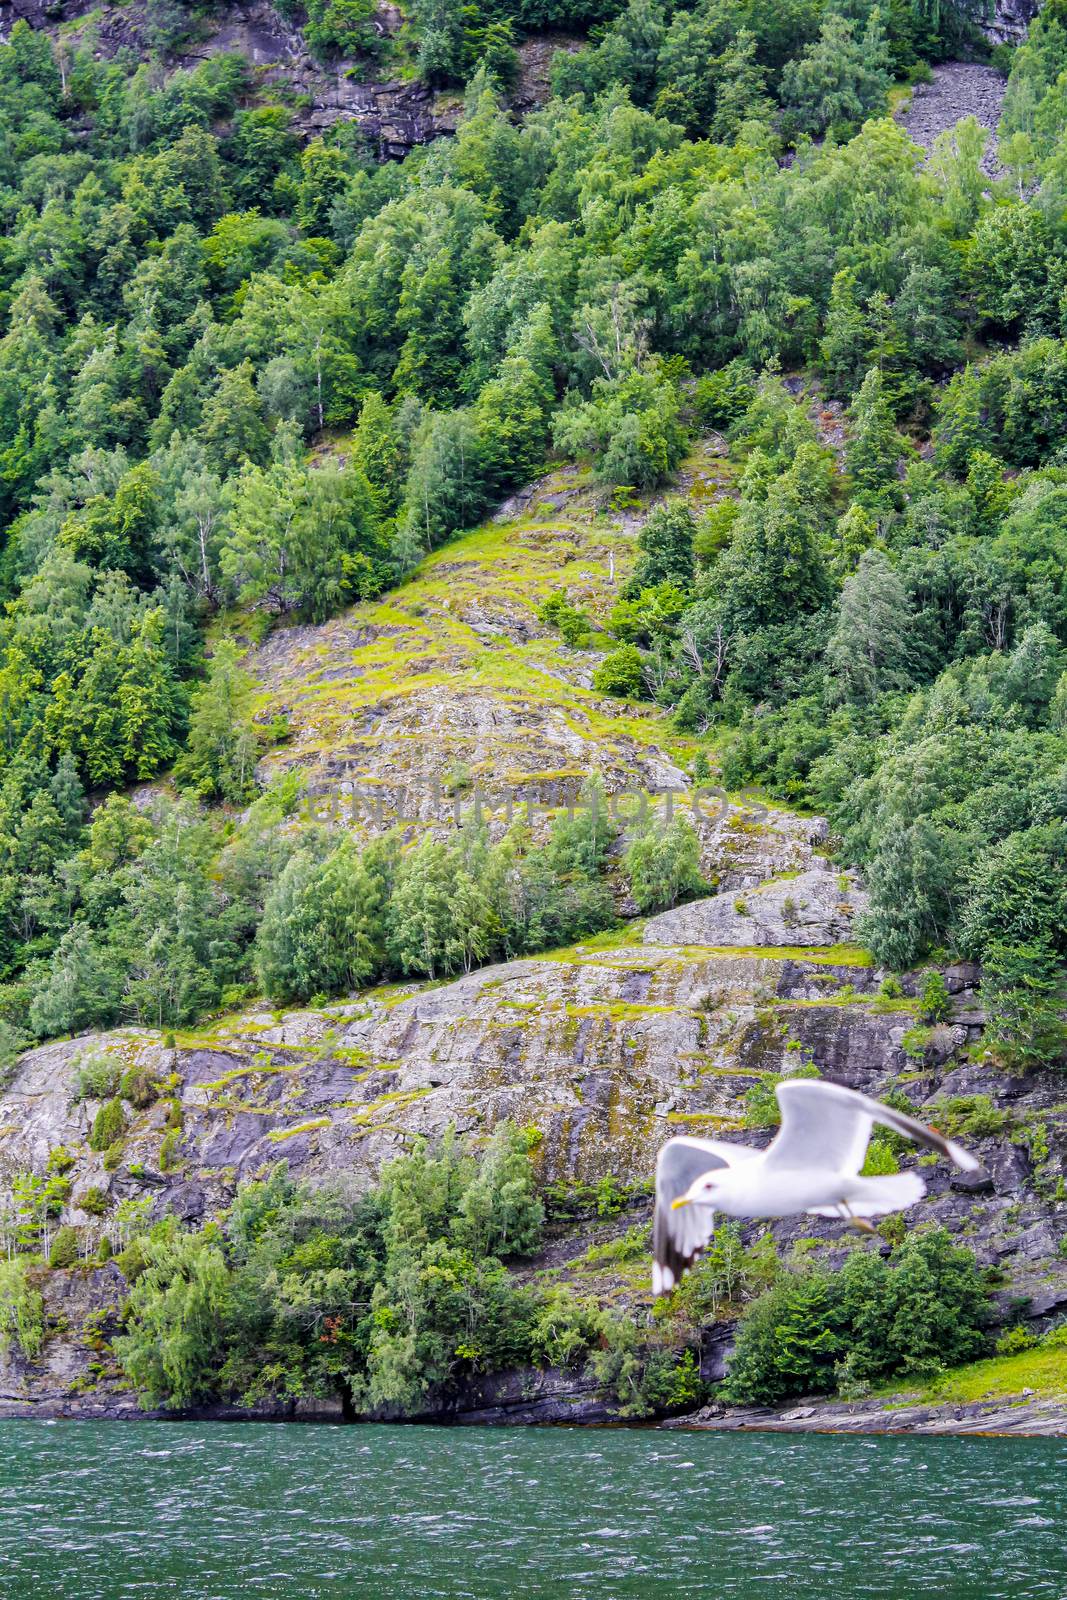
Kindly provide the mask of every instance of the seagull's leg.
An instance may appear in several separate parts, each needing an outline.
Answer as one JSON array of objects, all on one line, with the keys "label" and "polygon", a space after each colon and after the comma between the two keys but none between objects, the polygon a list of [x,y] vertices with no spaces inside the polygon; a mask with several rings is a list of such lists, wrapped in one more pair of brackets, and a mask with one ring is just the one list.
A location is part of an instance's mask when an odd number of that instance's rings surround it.
[{"label": "seagull's leg", "polygon": [[878,1231],[867,1219],[856,1217],[846,1201],[842,1200],[840,1207],[843,1215],[852,1227],[858,1231],[870,1235],[875,1235]]}]

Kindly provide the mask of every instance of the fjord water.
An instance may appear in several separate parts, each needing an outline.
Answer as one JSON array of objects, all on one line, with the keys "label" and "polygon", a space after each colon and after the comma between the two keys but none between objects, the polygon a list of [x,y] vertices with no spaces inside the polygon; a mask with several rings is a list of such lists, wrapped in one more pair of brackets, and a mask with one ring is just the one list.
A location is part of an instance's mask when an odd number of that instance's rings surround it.
[{"label": "fjord water", "polygon": [[957,1438],[910,1439],[563,1429],[559,1430],[0,1422],[0,1592],[6,1600],[111,1600],[174,1595],[186,1600],[319,1600],[340,1596],[503,1600],[545,1595],[570,1600],[659,1597],[783,1595],[908,1600],[924,1594],[950,1600],[1063,1600],[1067,1593],[1067,1441]]}]

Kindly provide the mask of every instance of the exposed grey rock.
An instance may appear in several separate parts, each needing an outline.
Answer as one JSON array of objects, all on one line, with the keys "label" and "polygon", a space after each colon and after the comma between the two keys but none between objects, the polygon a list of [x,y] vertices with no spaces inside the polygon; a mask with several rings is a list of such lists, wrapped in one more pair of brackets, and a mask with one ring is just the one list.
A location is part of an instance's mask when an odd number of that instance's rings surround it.
[{"label": "exposed grey rock", "polygon": [[642,935],[646,943],[717,947],[822,946],[845,942],[852,934],[855,917],[866,908],[867,898],[854,876],[846,877],[843,887],[840,874],[819,863],[792,877],[773,880],[739,894],[724,893],[675,908],[649,920]]},{"label": "exposed grey rock", "polygon": [[962,119],[973,116],[990,135],[982,165],[988,175],[995,176],[998,169],[995,154],[995,134],[1005,90],[1005,78],[993,68],[975,63],[952,62],[934,67],[932,82],[915,86],[909,102],[898,117],[911,139],[929,153],[939,135],[953,128]]},{"label": "exposed grey rock", "polygon": [[735,1431],[797,1431],[878,1434],[1007,1434],[1049,1436],[1067,1435],[1067,1402],[1033,1399],[1031,1390],[1017,1395],[991,1401],[937,1405],[886,1404],[876,1401],[845,1402],[829,1401],[778,1409],[706,1407],[692,1416],[671,1419],[661,1424],[664,1428]]}]

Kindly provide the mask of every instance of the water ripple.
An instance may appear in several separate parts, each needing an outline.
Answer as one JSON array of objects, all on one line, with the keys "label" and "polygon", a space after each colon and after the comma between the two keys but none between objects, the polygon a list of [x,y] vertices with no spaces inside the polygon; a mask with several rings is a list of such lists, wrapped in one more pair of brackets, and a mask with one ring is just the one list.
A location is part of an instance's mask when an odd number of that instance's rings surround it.
[{"label": "water ripple", "polygon": [[929,1594],[956,1600],[1066,1600],[1067,1444],[1056,1440],[896,1439],[694,1434],[676,1440],[641,1430],[488,1430],[88,1423],[55,1425],[0,1422],[0,1595],[3,1600],[147,1600],[172,1595],[184,1600],[347,1600],[388,1595],[411,1600],[658,1600],[661,1595],[745,1600],[776,1583],[791,1597],[903,1600]]}]

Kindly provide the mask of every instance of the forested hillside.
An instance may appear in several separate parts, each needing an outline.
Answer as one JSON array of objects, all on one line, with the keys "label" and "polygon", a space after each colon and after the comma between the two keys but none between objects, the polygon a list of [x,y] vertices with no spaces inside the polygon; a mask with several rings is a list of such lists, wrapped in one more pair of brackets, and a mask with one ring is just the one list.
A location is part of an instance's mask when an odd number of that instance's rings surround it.
[{"label": "forested hillside", "polygon": [[[352,117],[307,136],[307,95],[225,43],[228,7],[154,4],[15,24],[0,52],[0,1055],[4,1072],[39,1042],[126,1024],[164,1037],[257,999],[321,1007],[372,984],[432,981],[577,942],[720,889],[707,933],[661,941],[717,949],[733,916],[759,945],[837,946],[844,966],[874,960],[914,1031],[907,1060],[942,1067],[951,995],[934,970],[965,962],[955,988],[981,997],[952,1044],[993,1072],[1037,1072],[1042,1111],[1064,1060],[1063,985],[1067,948],[1067,7],[1049,0],[1021,46],[991,52],[1007,81],[997,148],[972,118],[920,151],[892,114],[943,59],[991,56],[977,9],[834,0],[474,4],[427,0],[410,13],[355,0],[277,6],[271,26],[346,82],[422,87],[457,129],[390,163]],[[626,825],[605,799],[632,780],[656,792],[716,782],[829,824],[780,819],[755,870],[679,814],[665,827]],[[120,1167],[126,1118],[158,1103],[159,1173],[181,1163],[182,1097],[154,1054],[146,1087],[69,1050],[51,1059],[94,1111],[84,1157]],[[436,787],[446,826],[343,827],[333,803],[362,779],[395,791],[402,775]],[[777,874],[813,870],[812,842],[831,858],[842,906],[819,906],[829,932],[787,939],[809,902],[775,901],[770,938],[742,892]],[[446,827],[474,784],[538,780],[539,825]],[[26,1248],[71,1199],[44,1152],[55,1193],[34,1192]],[[547,64],[536,110],[516,110],[533,48]],[[1045,1139],[1042,1205],[1059,1206],[1051,1153]],[[366,1222],[388,1277],[390,1223]],[[763,828],[735,808],[731,847]],[[509,518],[459,542],[506,503]]]}]

